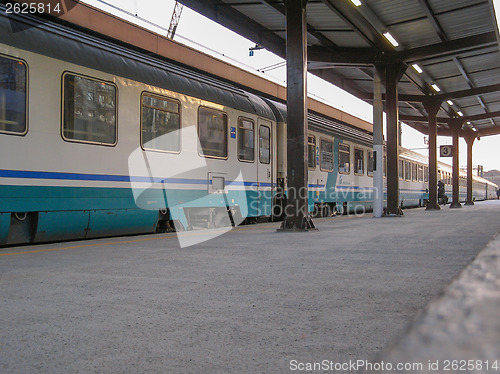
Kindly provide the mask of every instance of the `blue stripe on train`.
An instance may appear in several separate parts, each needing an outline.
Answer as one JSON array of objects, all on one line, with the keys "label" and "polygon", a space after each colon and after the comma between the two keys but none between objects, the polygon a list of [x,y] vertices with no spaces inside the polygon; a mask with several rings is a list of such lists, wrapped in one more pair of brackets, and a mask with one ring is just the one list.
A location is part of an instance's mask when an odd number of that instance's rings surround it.
[{"label": "blue stripe on train", "polygon": [[[0,177],[9,178],[34,179],[65,180],[97,181],[120,182],[153,183],[165,183],[206,185],[212,182],[206,179],[167,178],[162,178],[120,175],[93,174],[73,173],[38,171],[14,170],[0,170]],[[265,182],[231,181],[227,185],[237,186],[254,187],[258,186],[263,187],[271,187],[276,184]]]}]

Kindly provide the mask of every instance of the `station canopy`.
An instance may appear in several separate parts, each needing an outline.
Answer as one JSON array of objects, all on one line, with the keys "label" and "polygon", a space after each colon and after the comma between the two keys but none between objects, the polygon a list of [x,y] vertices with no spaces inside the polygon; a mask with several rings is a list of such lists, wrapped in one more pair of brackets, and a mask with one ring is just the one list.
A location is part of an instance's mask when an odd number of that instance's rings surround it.
[{"label": "station canopy", "polygon": [[[373,84],[374,66],[394,64],[406,67],[405,73],[398,84],[400,120],[423,132],[427,132],[427,113],[423,103],[429,100],[437,100],[442,102],[438,115],[438,134],[445,135],[450,133],[449,121],[454,118],[462,118],[464,125],[461,133],[473,131],[480,136],[500,134],[500,40],[492,0],[309,0],[306,7],[308,35],[308,70],[359,98],[371,103],[373,99]],[[286,28],[284,1],[268,0],[254,1],[246,0],[180,0],[179,2],[208,17],[282,57],[286,57]]]}]

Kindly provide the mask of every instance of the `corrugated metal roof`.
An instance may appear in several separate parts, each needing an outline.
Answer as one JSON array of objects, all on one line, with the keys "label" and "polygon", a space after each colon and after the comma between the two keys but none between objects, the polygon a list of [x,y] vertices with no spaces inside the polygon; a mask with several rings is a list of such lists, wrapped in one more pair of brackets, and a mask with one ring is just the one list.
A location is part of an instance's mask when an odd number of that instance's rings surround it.
[{"label": "corrugated metal roof", "polygon": [[[400,118],[407,116],[426,116],[423,100],[442,97],[443,105],[437,116],[447,117],[460,110],[464,115],[464,120],[473,115],[497,115],[491,119],[478,118],[470,121],[480,129],[500,133],[500,59],[498,26],[494,23],[492,0],[361,0],[362,5],[357,7],[347,0],[310,0],[307,5],[308,41],[314,48],[315,61],[324,62],[323,68],[315,63],[312,73],[327,79],[349,92],[369,102],[373,93],[373,63],[388,59],[409,64],[418,63],[424,71],[421,75],[409,66],[398,87],[400,98]],[[285,42],[285,6],[283,1],[215,0],[208,2],[200,0],[180,0],[186,5],[209,16],[216,15],[217,21],[250,38],[270,50],[283,54]],[[389,30],[401,46],[394,48],[381,35]],[[234,19],[242,16],[251,20],[251,25],[235,24]],[[435,82],[441,89],[438,96],[431,86]],[[450,97],[454,99],[454,105],[451,109],[446,101]],[[484,92],[477,93],[467,90],[475,90],[484,88]],[[408,124],[420,122],[413,118]]]},{"label": "corrugated metal roof", "polygon": [[389,27],[391,27],[395,24],[403,23],[412,21],[412,20],[425,18],[425,12],[419,4],[418,1],[398,0],[364,0],[365,5],[370,7],[372,11],[376,13],[382,22]]}]

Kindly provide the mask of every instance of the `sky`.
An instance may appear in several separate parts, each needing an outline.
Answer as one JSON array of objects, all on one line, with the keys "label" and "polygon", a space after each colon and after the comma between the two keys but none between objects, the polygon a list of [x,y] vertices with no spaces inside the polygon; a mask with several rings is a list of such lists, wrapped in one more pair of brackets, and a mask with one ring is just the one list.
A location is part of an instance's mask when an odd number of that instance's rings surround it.
[{"label": "sky", "polygon": [[[174,40],[281,84],[286,86],[286,67],[282,59],[266,50],[256,50],[253,56],[249,56],[249,48],[254,47],[254,43],[210,20],[184,6]],[[168,29],[175,4],[175,0],[81,0],[84,2],[164,35]],[[309,96],[351,114],[368,121],[372,121],[372,106],[335,86],[309,73],[307,84]],[[485,171],[495,169],[500,170],[500,135],[483,137],[474,143],[473,154],[473,165],[483,165]],[[403,124],[402,129],[402,146],[416,151],[425,155],[429,154],[424,139],[425,135]],[[466,146],[465,140],[461,139],[459,144],[460,152],[460,166],[465,167],[467,163]],[[448,137],[438,137],[438,146],[452,144],[452,139]],[[439,158],[440,161],[451,164],[451,158]],[[500,10],[500,0],[493,0],[496,8]]]}]

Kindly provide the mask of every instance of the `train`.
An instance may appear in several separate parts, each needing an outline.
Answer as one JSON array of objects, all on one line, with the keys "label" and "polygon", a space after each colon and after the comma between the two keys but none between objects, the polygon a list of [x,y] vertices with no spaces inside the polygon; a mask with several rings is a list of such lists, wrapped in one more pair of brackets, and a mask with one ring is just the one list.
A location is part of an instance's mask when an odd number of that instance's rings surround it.
[{"label": "train", "polygon": [[[7,15],[2,10],[0,18],[0,242],[2,246],[217,227],[282,218],[287,195],[286,178],[286,104],[251,92],[227,82],[111,40],[102,38],[60,23],[39,20],[33,15]],[[337,120],[311,111],[308,115],[308,187],[309,209],[315,217],[370,210],[373,206],[373,134]],[[426,157],[402,148],[400,158],[400,207],[424,206],[428,198],[428,170]],[[474,196],[476,200],[493,198],[497,186],[481,178],[474,177]],[[440,178],[450,183],[451,167],[439,164]]]}]

